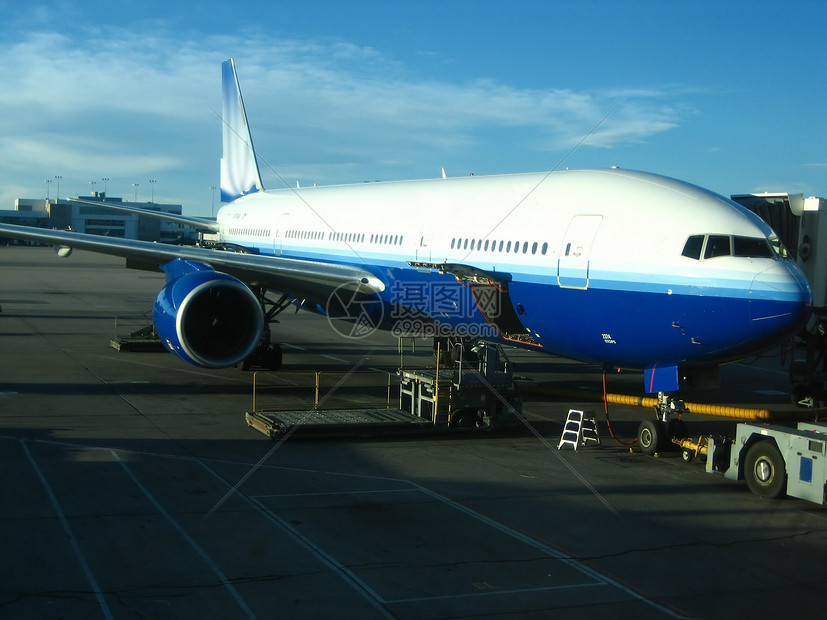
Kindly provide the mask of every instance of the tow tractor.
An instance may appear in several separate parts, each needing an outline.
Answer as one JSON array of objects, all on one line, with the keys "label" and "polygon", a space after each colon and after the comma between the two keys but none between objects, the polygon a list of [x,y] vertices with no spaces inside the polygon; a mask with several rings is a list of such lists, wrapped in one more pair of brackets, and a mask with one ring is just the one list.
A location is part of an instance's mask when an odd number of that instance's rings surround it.
[{"label": "tow tractor", "polygon": [[738,423],[735,440],[720,436],[699,437],[697,441],[690,439],[672,439],[682,450],[682,459],[689,463],[696,455],[706,459],[705,468],[707,473],[719,472],[732,481],[745,479],[749,489],[757,495],[772,499],[787,495],[823,505],[827,503],[827,425],[799,421],[795,429],[777,425],[753,423]]}]

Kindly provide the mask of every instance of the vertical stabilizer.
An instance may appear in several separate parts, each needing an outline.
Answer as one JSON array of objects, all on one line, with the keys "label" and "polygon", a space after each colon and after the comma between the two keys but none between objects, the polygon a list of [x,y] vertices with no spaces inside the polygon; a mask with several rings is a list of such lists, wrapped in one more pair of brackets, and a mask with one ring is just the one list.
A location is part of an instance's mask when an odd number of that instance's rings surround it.
[{"label": "vertical stabilizer", "polygon": [[222,62],[222,96],[223,148],[220,171],[221,202],[230,202],[240,197],[263,189],[255,153],[233,59]]}]

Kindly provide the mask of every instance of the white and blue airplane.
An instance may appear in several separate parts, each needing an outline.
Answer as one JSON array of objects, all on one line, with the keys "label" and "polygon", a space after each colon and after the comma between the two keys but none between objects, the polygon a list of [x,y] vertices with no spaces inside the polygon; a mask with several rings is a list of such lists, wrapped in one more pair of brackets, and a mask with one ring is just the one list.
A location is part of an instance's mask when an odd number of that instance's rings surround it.
[{"label": "white and blue airplane", "polygon": [[[156,330],[168,349],[189,363],[214,368],[236,365],[270,343],[268,326],[274,314],[290,304],[356,320],[358,325],[403,331],[426,328],[443,335],[474,336],[613,368],[643,369],[646,392],[676,392],[685,373],[754,355],[794,333],[809,314],[810,291],[805,277],[786,254],[773,230],[752,212],[718,194],[672,178],[615,168],[450,178],[267,190],[262,184],[233,59],[223,62],[223,156],[221,162],[221,207],[216,221],[177,217],[216,234],[223,249],[168,245],[0,224],[0,235],[115,255],[165,272],[167,281],[153,308]],[[281,300],[267,308],[265,290],[281,293]]]}]

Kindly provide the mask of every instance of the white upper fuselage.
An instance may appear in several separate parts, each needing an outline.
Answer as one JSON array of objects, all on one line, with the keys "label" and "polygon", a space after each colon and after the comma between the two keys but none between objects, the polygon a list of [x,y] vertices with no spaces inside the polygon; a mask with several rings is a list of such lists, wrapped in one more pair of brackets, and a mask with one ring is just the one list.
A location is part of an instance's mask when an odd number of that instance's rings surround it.
[{"label": "white upper fuselage", "polygon": [[[664,177],[616,169],[607,169],[480,177],[470,177],[279,190],[252,194],[220,209],[221,240],[258,249],[261,253],[360,264],[400,267],[411,261],[466,263],[489,271],[504,271],[536,281],[557,285],[559,261],[566,260],[567,231],[575,215],[595,216],[596,231],[588,243],[589,274],[593,280],[597,273],[618,283],[664,285],[663,292],[685,285],[719,288],[724,280],[754,278],[758,259],[764,269],[778,267],[774,257],[765,259],[725,257],[705,261],[693,260],[680,255],[689,236],[709,233],[767,239],[773,233],[765,223],[733,202],[695,186]],[[579,249],[569,247],[569,256]]]}]

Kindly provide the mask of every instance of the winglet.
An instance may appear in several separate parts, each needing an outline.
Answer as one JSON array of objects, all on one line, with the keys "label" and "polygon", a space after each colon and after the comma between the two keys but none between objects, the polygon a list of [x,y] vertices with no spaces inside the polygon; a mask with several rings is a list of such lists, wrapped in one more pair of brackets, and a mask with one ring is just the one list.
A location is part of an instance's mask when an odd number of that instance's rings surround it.
[{"label": "winglet", "polygon": [[263,189],[255,153],[233,59],[231,58],[222,63],[222,91],[223,149],[220,172],[221,202],[229,202],[248,194],[257,192]]}]

